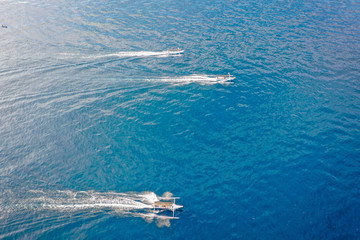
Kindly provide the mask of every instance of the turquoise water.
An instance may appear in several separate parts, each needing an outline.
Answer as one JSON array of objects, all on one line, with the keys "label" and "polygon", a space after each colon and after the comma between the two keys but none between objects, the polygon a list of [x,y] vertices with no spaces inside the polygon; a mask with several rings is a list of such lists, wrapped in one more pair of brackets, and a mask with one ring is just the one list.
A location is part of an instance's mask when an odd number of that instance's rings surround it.
[{"label": "turquoise water", "polygon": [[[5,239],[359,239],[360,229],[360,69],[360,3],[356,1],[181,1],[0,1],[0,23],[9,26],[0,30],[0,238]],[[166,191],[181,198],[176,202],[184,206],[183,211],[174,213],[180,219],[167,219],[172,213],[153,214],[151,204]],[[232,84],[214,83],[214,75],[229,72],[237,77]],[[180,56],[168,56],[162,51],[179,47],[186,51]]]}]

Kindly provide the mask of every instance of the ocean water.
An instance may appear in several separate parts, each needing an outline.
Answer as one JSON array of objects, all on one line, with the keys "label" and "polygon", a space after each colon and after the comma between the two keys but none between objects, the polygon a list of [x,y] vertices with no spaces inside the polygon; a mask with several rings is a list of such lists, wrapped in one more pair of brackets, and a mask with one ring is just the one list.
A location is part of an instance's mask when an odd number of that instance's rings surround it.
[{"label": "ocean water", "polygon": [[[0,0],[0,24],[8,26],[0,28],[0,239],[360,239],[360,2],[352,0],[259,1],[209,0],[164,1],[124,0],[88,1]],[[177,203],[185,207],[173,214],[179,219],[169,219],[171,212],[153,213],[151,204],[164,194],[180,197]],[[229,73],[237,77],[233,83],[217,83],[213,75]],[[164,50],[178,47],[186,50],[181,56],[168,56]]]}]

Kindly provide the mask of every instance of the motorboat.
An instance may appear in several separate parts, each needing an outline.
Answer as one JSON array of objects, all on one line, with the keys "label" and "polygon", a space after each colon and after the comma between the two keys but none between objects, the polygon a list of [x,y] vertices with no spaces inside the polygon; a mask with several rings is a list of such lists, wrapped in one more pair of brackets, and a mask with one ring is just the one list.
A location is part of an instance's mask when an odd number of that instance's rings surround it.
[{"label": "motorboat", "polygon": [[222,81],[231,81],[235,79],[236,77],[232,75],[229,73],[226,75],[216,75],[216,79]]},{"label": "motorboat", "polygon": [[[156,209],[161,210],[165,210],[174,211],[183,208],[183,206],[181,205],[177,205],[175,202],[176,199],[181,199],[178,197],[161,197],[160,196],[159,201],[154,202],[153,206],[155,210]],[[162,200],[167,200],[165,201],[160,201]],[[168,200],[172,200],[173,201],[168,201]]]},{"label": "motorboat", "polygon": [[182,49],[179,48],[175,49],[168,49],[164,52],[166,52],[166,54],[173,55],[178,55],[183,53],[185,51]]},{"label": "motorboat", "polygon": [[179,197],[161,197],[160,196],[159,201],[154,202],[153,207],[155,213],[155,210],[166,211],[172,211],[174,216],[174,212],[183,208],[183,206],[181,205],[177,205],[175,202],[176,199],[179,199]]}]

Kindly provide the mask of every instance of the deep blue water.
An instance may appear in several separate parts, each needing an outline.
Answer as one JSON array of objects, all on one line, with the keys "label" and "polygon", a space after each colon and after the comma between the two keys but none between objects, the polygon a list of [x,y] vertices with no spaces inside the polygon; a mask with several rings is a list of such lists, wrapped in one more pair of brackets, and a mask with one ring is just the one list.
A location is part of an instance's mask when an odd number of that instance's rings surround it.
[{"label": "deep blue water", "polygon": [[[268,1],[193,0],[177,1],[114,0],[100,1],[20,1],[0,0],[0,22],[9,28],[0,28],[0,239],[360,239],[360,2],[351,0],[337,1],[314,0]],[[156,195],[161,196],[165,191],[182,198],[177,202],[185,207],[183,211],[174,213],[179,219],[164,219],[141,207],[150,205]],[[214,83],[214,75],[230,72],[238,78],[231,84]],[[163,50],[177,47],[185,49],[183,56],[166,56]]]}]

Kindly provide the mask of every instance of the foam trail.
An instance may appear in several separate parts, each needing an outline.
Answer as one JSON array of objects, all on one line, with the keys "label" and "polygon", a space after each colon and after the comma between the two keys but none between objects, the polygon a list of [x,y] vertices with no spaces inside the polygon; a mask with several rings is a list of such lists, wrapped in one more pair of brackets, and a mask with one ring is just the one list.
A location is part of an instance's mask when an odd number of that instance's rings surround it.
[{"label": "foam trail", "polygon": [[[171,217],[160,214],[161,211],[155,212],[153,208],[153,204],[160,199],[158,197],[154,192],[143,192],[139,193],[131,192],[127,193],[107,192],[83,191],[72,191],[68,190],[64,191],[51,191],[31,190],[19,195],[15,195],[11,192],[4,198],[0,198],[0,209],[7,214],[14,214],[25,211],[23,210],[33,211],[52,210],[62,212],[67,212],[71,213],[76,212],[86,211],[86,212],[94,210],[100,211],[105,210],[105,212],[111,211],[118,216],[127,217],[140,217],[150,222],[156,219],[158,226],[169,226],[169,220],[178,217]],[[20,198],[20,196],[26,196],[26,198]]]},{"label": "foam trail", "polygon": [[142,218],[149,223],[155,221],[158,227],[170,227],[170,219],[178,219],[177,217],[173,217],[160,214],[160,211],[154,213],[153,204],[159,200],[157,196],[154,192],[130,193],[120,193],[112,192],[102,193],[91,191],[74,192],[72,191],[57,191],[61,195],[65,194],[65,196],[61,198],[51,198],[43,199],[41,207],[45,209],[69,212],[80,211],[86,209],[90,210],[93,209],[102,210],[100,209],[112,210],[116,215],[124,217],[138,217]]},{"label": "foam trail", "polygon": [[[133,192],[124,193],[110,192],[80,191],[59,191],[51,191],[33,190],[21,192],[14,192],[11,190],[5,190],[0,193],[0,211],[1,209],[0,219],[18,219],[19,222],[24,220],[20,217],[26,214],[33,214],[38,217],[31,224],[41,223],[44,221],[42,217],[46,217],[48,221],[51,219],[55,219],[53,226],[65,224],[69,223],[66,217],[71,216],[71,221],[75,220],[74,216],[81,218],[88,215],[93,216],[92,214],[109,214],[121,217],[135,217],[144,219],[147,223],[155,222],[158,227],[170,227],[170,219],[179,219],[161,210],[155,211],[153,208],[153,204],[160,199],[154,192],[143,192],[139,193]],[[47,211],[45,215],[43,211]]]},{"label": "foam trail", "polygon": [[109,192],[103,193],[91,191],[81,191],[77,192],[69,191],[58,191],[54,194],[49,194],[41,195],[38,197],[33,198],[33,202],[36,203],[44,208],[63,209],[70,209],[93,208],[115,208],[131,210],[134,209],[151,209],[154,202],[158,200],[156,194],[151,192],[147,193],[123,193]]},{"label": "foam trail", "polygon": [[26,193],[20,194],[27,197],[23,198],[12,193],[1,199],[0,204],[2,208],[6,208],[14,210],[19,209],[68,209],[95,208],[111,208],[134,209],[141,209],[152,208],[152,205],[157,198],[156,194],[151,192],[145,193],[126,193],[106,192],[104,193],[92,191],[47,191],[31,190]]},{"label": "foam trail", "polygon": [[185,84],[196,83],[205,85],[222,84],[227,85],[232,83],[234,82],[224,80],[220,80],[214,75],[213,75],[196,74],[192,75],[177,77],[164,77],[157,79],[146,79],[149,81],[157,81],[170,83],[179,84]]},{"label": "foam trail", "polygon": [[132,51],[128,52],[119,52],[106,54],[92,55],[85,55],[70,53],[62,53],[58,55],[66,58],[75,57],[86,59],[95,59],[113,57],[123,58],[130,57],[163,57],[178,56],[182,56],[179,54],[171,54],[170,55],[168,51]]}]

